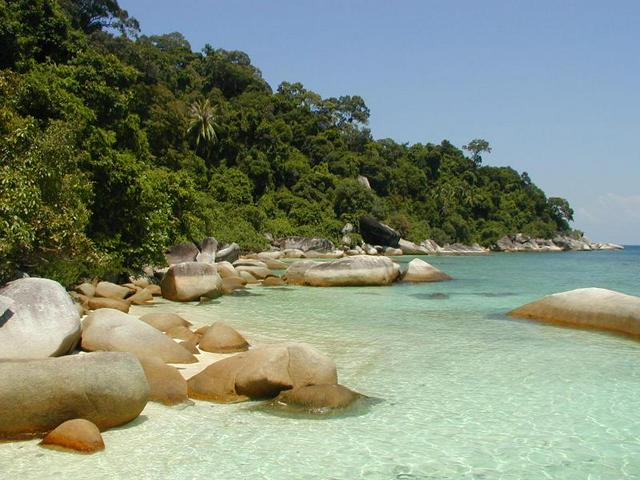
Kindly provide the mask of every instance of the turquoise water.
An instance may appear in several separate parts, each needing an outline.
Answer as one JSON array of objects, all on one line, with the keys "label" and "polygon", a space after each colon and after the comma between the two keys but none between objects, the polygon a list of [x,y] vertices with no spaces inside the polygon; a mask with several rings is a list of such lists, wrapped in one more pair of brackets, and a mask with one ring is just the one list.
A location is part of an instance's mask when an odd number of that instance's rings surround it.
[{"label": "turquoise water", "polygon": [[275,289],[252,287],[250,296],[228,297],[206,306],[172,304],[168,307],[198,324],[224,319],[246,333],[253,342],[292,340],[310,342],[337,362],[341,384],[384,400],[364,415],[320,420],[283,418],[247,408],[251,404],[221,405],[200,402],[176,409],[150,403],[135,424],[103,433],[107,450],[99,455],[83,456],[41,450],[34,441],[0,445],[0,479],[71,478],[93,478],[262,479],[620,479],[640,477],[640,342],[625,337],[505,318],[504,312],[549,293],[594,285],[640,296],[640,247],[619,252],[547,254],[498,254],[485,257],[431,257],[427,260],[456,278],[453,282],[370,288],[321,289],[302,287]]}]

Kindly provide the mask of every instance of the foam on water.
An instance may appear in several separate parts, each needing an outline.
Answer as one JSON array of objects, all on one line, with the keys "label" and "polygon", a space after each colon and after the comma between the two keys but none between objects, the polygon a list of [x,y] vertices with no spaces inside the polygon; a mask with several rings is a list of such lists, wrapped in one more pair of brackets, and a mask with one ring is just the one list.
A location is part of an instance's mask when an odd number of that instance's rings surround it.
[{"label": "foam on water", "polygon": [[[640,342],[619,336],[510,319],[503,313],[547,293],[587,286],[601,286],[640,296],[640,250],[629,249],[623,253],[530,254],[459,258],[447,257],[428,259],[457,279],[451,282],[372,288],[319,289],[299,287],[283,289],[251,288],[258,296],[232,296],[207,305],[170,305],[163,307],[181,313],[198,325],[222,318],[246,333],[251,341],[263,343],[286,339],[310,342],[337,362],[341,384],[385,401],[371,406],[366,414],[318,420],[309,418],[283,418],[252,408],[250,404],[225,405],[197,402],[190,407],[170,408],[150,403],[138,420],[122,428],[104,432],[106,451],[89,457],[38,449],[36,441],[0,444],[0,479],[83,478],[90,473],[91,478],[288,479],[613,479],[640,478]],[[149,311],[149,307],[136,307],[136,313]]]}]

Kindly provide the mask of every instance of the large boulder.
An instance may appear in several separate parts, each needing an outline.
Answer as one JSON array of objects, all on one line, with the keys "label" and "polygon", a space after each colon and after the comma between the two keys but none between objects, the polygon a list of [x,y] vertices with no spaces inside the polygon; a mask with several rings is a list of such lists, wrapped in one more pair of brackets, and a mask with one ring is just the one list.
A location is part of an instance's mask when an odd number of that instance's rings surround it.
[{"label": "large boulder", "polygon": [[188,327],[192,325],[191,323],[180,316],[178,314],[165,312],[159,312],[157,313],[152,313],[146,314],[140,317],[140,320],[163,332],[165,332],[176,326],[181,326]]},{"label": "large boulder", "polygon": [[100,309],[89,314],[82,323],[82,349],[89,351],[111,351],[130,352],[139,357],[152,357],[157,356],[167,363],[193,363],[198,360],[169,337],[165,335],[155,328],[135,317],[113,309]]},{"label": "large boulder", "polygon": [[188,262],[195,262],[197,256],[200,252],[196,245],[191,242],[185,242],[172,246],[165,255],[166,260],[168,265],[173,265]]},{"label": "large boulder", "polygon": [[249,349],[249,344],[242,335],[223,321],[217,321],[206,330],[199,343],[199,348],[204,351],[216,353],[229,353],[245,351]]},{"label": "large boulder", "polygon": [[218,241],[213,237],[206,237],[199,246],[200,253],[196,257],[196,261],[204,263],[214,263],[216,258],[216,254],[218,247]]},{"label": "large boulder", "polygon": [[165,364],[160,358],[154,357],[144,357],[139,359],[142,366],[150,388],[149,400],[169,405],[174,405],[182,403],[188,400],[186,381],[175,367]]},{"label": "large boulder", "polygon": [[209,264],[193,262],[185,262],[170,267],[160,282],[163,297],[169,300],[181,302],[198,301],[201,297],[215,297],[221,295],[222,280],[215,266]]},{"label": "large boulder", "polygon": [[397,248],[401,237],[399,233],[390,227],[378,221],[370,216],[366,215],[361,217],[359,221],[360,233],[365,242],[374,245],[388,246]]},{"label": "large boulder", "polygon": [[398,247],[404,255],[427,255],[431,252],[426,247],[422,246],[401,238],[398,243]]},{"label": "large boulder", "polygon": [[302,261],[297,261],[291,264],[283,275],[282,277],[288,284],[293,285],[304,285],[304,276],[307,270],[312,267],[320,263],[315,261],[309,260],[300,260]]},{"label": "large boulder", "polygon": [[47,448],[52,448],[66,450],[70,450],[85,453],[94,453],[98,451],[104,450],[105,446],[99,428],[93,423],[84,419],[73,419],[64,422],[46,435],[40,445]]},{"label": "large boulder", "polygon": [[406,270],[402,277],[402,280],[408,282],[435,282],[449,280],[453,278],[430,264],[420,259],[413,259],[408,265]]},{"label": "large boulder", "polygon": [[49,432],[67,420],[81,418],[91,421],[102,430],[124,424],[136,418],[146,405],[149,393],[149,387],[140,363],[134,356],[128,353],[94,353],[38,360],[0,362],[0,438],[24,438]]},{"label": "large boulder", "polygon": [[101,281],[96,285],[95,292],[95,296],[98,297],[119,299],[121,300],[128,296],[132,292],[129,288],[109,282],[105,281]]},{"label": "large boulder", "polygon": [[329,262],[320,263],[307,269],[304,275],[304,284],[312,286],[374,286],[390,284],[398,278],[400,270],[399,265],[387,257],[381,256],[375,256],[357,255]]},{"label": "large boulder", "polygon": [[244,265],[240,265],[235,267],[236,271],[239,273],[245,272],[250,274],[256,279],[260,280],[273,275],[273,272],[269,269],[265,267]]},{"label": "large boulder", "polygon": [[0,359],[26,359],[65,355],[74,349],[80,339],[80,315],[78,309],[70,296],[60,284],[52,280],[37,278],[25,278],[11,282],[0,290]]},{"label": "large boulder", "polygon": [[224,261],[232,263],[239,258],[241,253],[241,249],[239,245],[234,242],[218,251],[216,254],[215,262],[222,262]]},{"label": "large boulder", "polygon": [[584,288],[550,295],[511,311],[508,315],[514,317],[544,321],[554,323],[614,331],[636,336],[640,336],[640,297],[627,295],[619,292],[600,288]]},{"label": "large boulder", "polygon": [[127,314],[130,308],[130,303],[124,300],[117,299],[113,298],[105,298],[96,297],[87,299],[87,306],[89,310],[96,310],[105,308],[116,309],[121,311]]},{"label": "large boulder", "polygon": [[307,385],[337,384],[337,375],[335,363],[309,345],[302,343],[289,343],[265,346],[218,361],[188,380],[189,396],[193,398],[226,403],[250,399],[271,398],[283,390]]},{"label": "large boulder", "polygon": [[282,250],[293,249],[301,250],[301,251],[306,252],[310,250],[321,252],[329,252],[335,250],[335,245],[327,239],[323,238],[313,238],[296,236],[279,239],[273,243]]},{"label": "large boulder", "polygon": [[216,262],[216,266],[218,274],[223,278],[234,277],[239,276],[234,267],[231,263],[226,261],[221,262]]}]

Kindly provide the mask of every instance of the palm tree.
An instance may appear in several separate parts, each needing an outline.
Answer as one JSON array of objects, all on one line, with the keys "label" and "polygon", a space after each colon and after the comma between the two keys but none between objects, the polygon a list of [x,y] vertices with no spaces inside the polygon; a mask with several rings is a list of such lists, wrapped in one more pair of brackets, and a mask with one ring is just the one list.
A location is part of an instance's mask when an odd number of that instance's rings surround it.
[{"label": "palm tree", "polygon": [[201,144],[204,144],[205,151],[217,141],[217,135],[215,130],[218,126],[215,120],[215,110],[207,98],[203,100],[197,100],[190,106],[189,113],[190,122],[186,133],[195,136],[196,148],[196,153]]}]

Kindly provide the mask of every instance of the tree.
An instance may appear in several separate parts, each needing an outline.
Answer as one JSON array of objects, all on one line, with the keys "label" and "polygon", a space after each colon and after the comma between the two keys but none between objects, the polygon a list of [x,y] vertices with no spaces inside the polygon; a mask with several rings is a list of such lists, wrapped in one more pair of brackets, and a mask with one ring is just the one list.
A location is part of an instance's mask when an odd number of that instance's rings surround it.
[{"label": "tree", "polygon": [[217,126],[215,118],[215,111],[207,98],[203,100],[196,100],[191,106],[189,110],[190,123],[187,132],[194,137],[196,145],[196,151],[202,143],[206,152],[217,140],[217,135],[215,129]]},{"label": "tree", "polygon": [[492,149],[488,141],[479,138],[471,140],[468,144],[463,146],[463,149],[471,152],[474,163],[478,166],[482,163],[482,158],[480,154],[483,152],[491,153]]},{"label": "tree", "polygon": [[60,0],[61,6],[66,10],[70,17],[74,26],[89,34],[107,28],[115,29],[125,36],[130,35],[135,36],[140,30],[139,23],[135,18],[129,17],[128,12],[120,7],[117,0]]},{"label": "tree", "polygon": [[573,221],[574,212],[569,203],[566,199],[559,197],[550,197],[547,202],[552,214],[555,218],[559,226],[563,229],[568,228],[568,222]]}]

